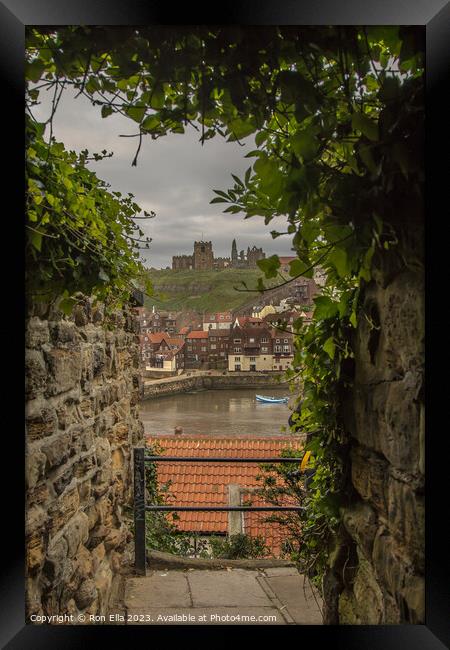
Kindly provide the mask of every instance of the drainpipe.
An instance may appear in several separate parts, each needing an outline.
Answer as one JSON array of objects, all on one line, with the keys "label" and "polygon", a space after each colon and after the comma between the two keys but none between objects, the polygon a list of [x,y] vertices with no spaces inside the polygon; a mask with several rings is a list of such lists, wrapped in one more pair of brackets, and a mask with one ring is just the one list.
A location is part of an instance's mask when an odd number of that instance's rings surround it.
[{"label": "drainpipe", "polygon": [[[230,511],[228,514],[228,536],[230,536],[243,533],[243,512],[235,511]],[[228,506],[241,506],[241,489],[239,484],[228,484]]]}]

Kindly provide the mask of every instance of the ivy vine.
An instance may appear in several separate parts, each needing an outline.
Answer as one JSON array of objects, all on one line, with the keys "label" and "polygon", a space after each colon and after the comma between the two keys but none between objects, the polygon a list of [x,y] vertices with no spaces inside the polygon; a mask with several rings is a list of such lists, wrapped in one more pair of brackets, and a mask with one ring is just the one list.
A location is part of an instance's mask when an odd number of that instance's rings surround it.
[{"label": "ivy vine", "polygon": [[[59,291],[79,287],[106,292],[112,285],[122,291],[139,270],[130,245],[130,227],[137,205],[113,199],[86,169],[84,161],[64,152],[57,143],[43,144],[32,114],[42,90],[53,91],[55,107],[62,91],[68,87],[89,99],[105,119],[117,111],[135,124],[137,148],[132,164],[137,164],[143,137],[155,139],[169,133],[183,133],[188,124],[198,129],[201,144],[218,134],[231,142],[254,136],[255,148],[246,155],[254,160],[242,179],[234,175],[230,189],[216,189],[213,203],[227,203],[226,213],[244,213],[246,218],[262,218],[265,226],[287,218],[287,231],[272,230],[272,237],[290,236],[296,257],[285,277],[276,254],[258,263],[266,278],[279,278],[281,285],[322,270],[327,281],[315,303],[313,322],[307,326],[299,319],[294,325],[296,347],[293,368],[288,374],[300,400],[291,427],[308,435],[308,489],[298,491],[298,498],[308,506],[301,516],[301,556],[310,573],[322,574],[339,519],[339,508],[345,498],[347,433],[342,418],[343,399],[353,382],[354,338],[361,316],[361,300],[365,289],[386,262],[402,267],[421,263],[407,258],[402,244],[415,236],[411,224],[420,224],[423,214],[424,30],[419,27],[336,27],[152,26],[126,27],[67,26],[27,28],[27,108],[32,136],[28,144],[29,192],[29,251],[42,286],[55,281]],[[95,244],[88,256],[80,232]],[[253,290],[262,293],[267,288],[262,280]],[[66,225],[79,229],[73,240]]]}]

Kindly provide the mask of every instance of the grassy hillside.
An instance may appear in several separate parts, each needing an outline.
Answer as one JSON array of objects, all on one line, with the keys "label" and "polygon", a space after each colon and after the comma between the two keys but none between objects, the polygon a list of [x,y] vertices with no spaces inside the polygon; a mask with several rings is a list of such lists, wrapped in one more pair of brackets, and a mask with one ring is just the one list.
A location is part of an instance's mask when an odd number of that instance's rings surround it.
[{"label": "grassy hillside", "polygon": [[262,276],[262,272],[258,269],[225,269],[220,271],[178,271],[166,270],[150,271],[149,275],[154,287],[154,296],[146,299],[146,306],[151,308],[154,304],[158,308],[171,310],[194,309],[201,311],[220,311],[238,308],[252,301],[256,304],[260,298],[260,294],[237,291],[234,287],[244,288],[242,284],[243,281],[247,283],[248,288],[256,288],[257,278]]}]

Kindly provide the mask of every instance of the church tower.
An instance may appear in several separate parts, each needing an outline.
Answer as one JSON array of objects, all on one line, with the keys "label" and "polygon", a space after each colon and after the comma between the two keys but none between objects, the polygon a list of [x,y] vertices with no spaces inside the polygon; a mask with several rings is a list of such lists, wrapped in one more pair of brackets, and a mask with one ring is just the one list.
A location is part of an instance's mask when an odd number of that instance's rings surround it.
[{"label": "church tower", "polygon": [[198,242],[194,242],[194,246],[193,263],[194,270],[212,270],[213,268],[214,257],[211,242],[200,241]]},{"label": "church tower", "polygon": [[231,265],[232,267],[236,267],[238,259],[237,245],[235,240],[234,238],[232,243],[231,258]]}]

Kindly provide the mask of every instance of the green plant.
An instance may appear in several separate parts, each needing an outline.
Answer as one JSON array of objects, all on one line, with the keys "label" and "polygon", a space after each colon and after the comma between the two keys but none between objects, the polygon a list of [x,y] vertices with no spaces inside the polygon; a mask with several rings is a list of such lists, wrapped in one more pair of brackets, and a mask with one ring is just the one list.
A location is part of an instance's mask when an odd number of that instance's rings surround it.
[{"label": "green plant", "polygon": [[[315,302],[313,322],[306,328],[300,318],[294,325],[296,348],[293,370],[288,374],[301,399],[291,429],[308,433],[307,451],[311,451],[309,489],[298,496],[306,506],[301,522],[302,544],[297,552],[310,573],[323,574],[339,519],[339,507],[347,497],[347,437],[343,411],[344,397],[352,390],[354,345],[365,289],[379,270],[388,266],[392,273],[406,266],[421,273],[420,254],[415,261],[406,260],[405,251],[413,239],[420,247],[423,197],[424,90],[423,86],[424,30],[416,27],[374,26],[297,27],[293,26],[250,28],[238,26],[157,27],[146,26],[123,28],[118,39],[109,27],[72,26],[27,29],[27,77],[35,86],[28,86],[28,108],[30,112],[43,88],[57,91],[70,86],[99,106],[104,119],[116,111],[129,118],[136,126],[137,150],[132,164],[136,164],[142,140],[147,135],[155,139],[169,132],[182,134],[187,123],[198,129],[201,143],[218,134],[236,142],[253,135],[256,148],[246,156],[255,159],[242,179],[234,175],[232,188],[215,190],[214,203],[227,203],[226,213],[244,213],[246,218],[261,217],[266,225],[281,216],[288,218],[286,231],[272,230],[272,237],[290,236],[296,256],[286,276],[276,255],[258,262],[267,279],[286,284],[299,276],[312,277],[316,269],[324,269],[327,285]],[[266,292],[266,285],[261,277],[254,288],[242,284],[241,291]]]},{"label": "green plant", "polygon": [[269,551],[262,536],[253,536],[241,533],[222,538],[220,537],[210,537],[210,544],[212,551],[213,558],[234,559],[241,559],[262,558],[268,555]]},{"label": "green plant", "polygon": [[[205,557],[207,545],[203,540],[195,539],[195,535],[180,532],[175,523],[179,518],[176,512],[168,514],[158,511],[146,512],[146,549],[161,551],[183,556],[196,556]],[[162,485],[158,483],[156,462],[146,463],[146,488],[148,504],[157,505],[170,505],[173,501],[173,496],[170,492],[171,480]],[[156,443],[149,450],[152,455],[160,455],[163,451],[162,446]]]},{"label": "green plant", "polygon": [[[151,285],[144,273],[144,269],[139,259],[139,249],[148,244],[143,232],[133,220],[140,211],[131,194],[123,198],[119,192],[110,192],[106,183],[100,180],[88,167],[89,156],[86,150],[80,154],[65,149],[64,145],[51,137],[47,143],[43,137],[45,124],[34,121],[27,115],[26,126],[26,207],[26,280],[28,296],[35,301],[51,302],[57,300],[59,308],[68,313],[76,302],[76,293],[92,295],[115,306],[123,302],[137,286],[144,286],[146,293],[151,293]],[[105,153],[95,158],[102,158]],[[150,218],[152,214],[144,213]]]}]

